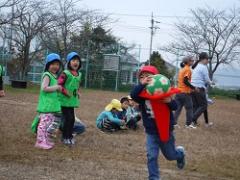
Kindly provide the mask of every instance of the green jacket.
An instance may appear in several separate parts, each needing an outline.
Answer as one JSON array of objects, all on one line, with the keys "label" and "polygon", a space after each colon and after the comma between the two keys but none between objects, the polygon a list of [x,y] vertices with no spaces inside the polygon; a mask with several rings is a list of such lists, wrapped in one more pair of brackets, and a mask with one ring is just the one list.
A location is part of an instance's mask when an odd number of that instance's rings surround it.
[{"label": "green jacket", "polygon": [[79,101],[78,90],[80,86],[81,78],[81,74],[79,71],[78,76],[74,76],[69,70],[64,70],[64,72],[66,75],[66,80],[64,86],[64,87],[67,91],[69,96],[67,96],[61,93],[62,94],[59,94],[61,106],[66,107],[79,107],[80,102]]},{"label": "green jacket", "polygon": [[[57,91],[51,92],[46,92],[41,89],[40,92],[39,101],[37,109],[37,112],[42,113],[51,113],[60,112],[61,110],[60,102],[59,101],[58,97],[58,93]],[[49,86],[52,86],[57,85],[57,78],[50,73],[48,72],[44,72],[44,74],[42,76],[42,81],[45,76],[49,76],[50,82]]]}]

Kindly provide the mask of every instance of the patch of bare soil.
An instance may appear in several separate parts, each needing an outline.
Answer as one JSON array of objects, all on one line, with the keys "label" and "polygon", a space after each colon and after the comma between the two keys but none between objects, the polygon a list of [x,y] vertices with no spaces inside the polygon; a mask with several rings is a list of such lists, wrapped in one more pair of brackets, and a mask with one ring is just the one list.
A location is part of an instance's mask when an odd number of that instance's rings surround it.
[{"label": "patch of bare soil", "polygon": [[[122,180],[142,180],[147,179],[146,159],[145,150],[145,137],[142,125],[137,131],[124,131],[113,134],[106,134],[98,131],[95,125],[95,119],[98,114],[112,98],[119,98],[126,94],[103,91],[88,91],[82,94],[80,108],[76,110],[77,116],[81,118],[87,126],[87,131],[83,134],[77,137],[77,143],[75,147],[71,148],[63,146],[59,139],[53,150],[47,151],[41,150],[34,148],[35,137],[30,131],[30,125],[36,113],[35,111],[38,99],[38,94],[16,93],[8,93],[6,97],[0,99],[0,179],[6,180],[27,179],[48,179],[59,180],[63,179],[74,180],[84,179],[93,180],[107,180],[111,179]],[[203,123],[203,119],[200,120],[201,126],[195,130],[184,128],[185,112],[183,111],[179,120],[181,128],[175,130],[176,134],[176,144],[185,146],[187,164],[185,170],[181,171],[177,170],[175,162],[169,162],[160,155],[159,161],[163,180],[211,180],[240,179],[240,122],[240,102],[233,100],[216,100],[215,104],[209,107],[209,113],[210,119],[215,125],[210,128],[206,128]]]}]

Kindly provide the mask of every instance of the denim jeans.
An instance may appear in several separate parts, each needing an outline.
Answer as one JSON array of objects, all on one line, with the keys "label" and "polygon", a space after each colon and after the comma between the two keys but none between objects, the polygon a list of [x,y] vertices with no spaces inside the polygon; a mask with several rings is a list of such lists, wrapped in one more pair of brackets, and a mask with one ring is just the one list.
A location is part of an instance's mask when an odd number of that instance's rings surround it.
[{"label": "denim jeans", "polygon": [[174,114],[175,124],[177,124],[177,121],[180,114],[184,105],[186,112],[186,125],[190,125],[192,123],[193,115],[193,106],[191,94],[183,93],[179,93],[181,94],[177,94],[175,99],[178,105],[178,107]]},{"label": "denim jeans", "polygon": [[158,134],[146,134],[146,141],[147,159],[147,163],[149,176],[149,180],[158,180],[160,179],[160,175],[158,161],[159,151],[161,148],[161,151],[164,156],[167,160],[175,160],[182,159],[184,155],[183,154],[182,152],[176,150],[175,145],[175,138],[173,132],[170,133],[169,141],[164,143],[164,142],[161,141]]},{"label": "denim jeans", "polygon": [[86,127],[85,126],[85,125],[80,122],[77,122],[75,121],[73,129],[73,133],[79,134],[83,134],[81,133],[85,132]]}]

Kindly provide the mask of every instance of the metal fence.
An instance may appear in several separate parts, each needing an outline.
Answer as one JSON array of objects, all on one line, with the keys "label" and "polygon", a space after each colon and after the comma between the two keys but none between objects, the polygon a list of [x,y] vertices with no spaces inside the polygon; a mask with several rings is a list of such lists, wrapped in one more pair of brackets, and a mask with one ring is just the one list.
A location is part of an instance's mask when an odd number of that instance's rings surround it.
[{"label": "metal fence", "polygon": [[[139,58],[138,56],[130,55],[121,56],[114,54],[111,55],[107,54],[106,56],[107,58],[95,59],[82,59],[82,69],[81,67],[82,79],[81,86],[87,88],[101,89],[105,90],[120,91],[126,91],[130,90],[133,85],[137,83],[137,72],[140,65],[138,60]],[[240,73],[235,73],[232,76],[230,72],[226,72],[223,74],[216,73],[214,76],[214,80],[219,88],[224,89],[240,89]],[[44,66],[42,62],[40,63],[33,63],[30,67],[27,77],[28,81],[33,83],[40,84],[41,80],[41,76],[44,70]],[[12,58],[11,54],[0,53],[0,63],[4,68],[4,79],[6,84],[10,84],[10,80],[14,78],[9,71],[8,63]],[[117,57],[119,58],[117,64]]]},{"label": "metal fence", "polygon": [[[129,54],[126,56],[120,56],[115,54],[109,55],[109,53],[106,57],[113,57],[106,60],[105,55],[101,56],[104,58],[98,60],[94,59],[82,59],[82,66],[80,70],[82,74],[82,79],[81,86],[87,88],[101,89],[105,90],[122,91],[128,91],[133,85],[137,83],[137,77],[136,79],[139,63],[137,60],[138,57],[135,57]],[[41,82],[41,76],[44,70],[44,65],[35,61],[30,67],[29,71],[27,75],[27,81],[38,84]],[[11,59],[11,55],[4,54],[6,55],[0,55],[0,64],[4,66],[5,71],[5,79],[10,79],[6,77],[14,78],[9,72],[7,67],[8,63]],[[116,61],[116,56],[119,61],[114,63],[114,57]]]}]

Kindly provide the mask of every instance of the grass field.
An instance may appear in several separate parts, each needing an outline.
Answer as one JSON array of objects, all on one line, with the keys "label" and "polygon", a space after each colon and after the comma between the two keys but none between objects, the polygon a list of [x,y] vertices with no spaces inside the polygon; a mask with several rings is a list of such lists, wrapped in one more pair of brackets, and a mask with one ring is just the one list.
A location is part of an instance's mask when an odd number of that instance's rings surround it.
[{"label": "grass field", "polygon": [[[137,131],[129,131],[119,132],[115,134],[105,134],[97,130],[95,126],[95,119],[98,114],[112,98],[118,98],[127,94],[114,92],[87,90],[83,91],[81,99],[81,107],[75,111],[77,116],[81,118],[87,126],[87,131],[83,134],[77,137],[77,143],[75,147],[71,148],[65,147],[58,141],[54,149],[47,151],[34,148],[35,137],[30,131],[30,124],[35,115],[35,111],[38,99],[38,94],[36,89],[32,90],[29,94],[27,90],[14,90],[8,87],[6,97],[0,99],[0,180],[11,179],[11,180],[22,179],[54,179],[59,180],[63,179],[104,180],[142,180],[147,179],[146,159],[145,150],[145,137],[142,125]],[[186,158],[187,162],[186,168],[182,171],[176,170],[176,163],[167,161],[160,155],[159,159],[161,168],[161,173],[163,180],[212,180],[231,179],[240,180],[240,102],[235,100],[223,99],[216,99],[215,104],[209,107],[209,113],[210,119],[215,125],[211,128],[207,128],[202,124],[197,130],[192,130],[183,128],[185,119],[183,112],[179,120],[182,128],[175,130],[176,134],[176,143],[185,147],[187,154]]]}]

